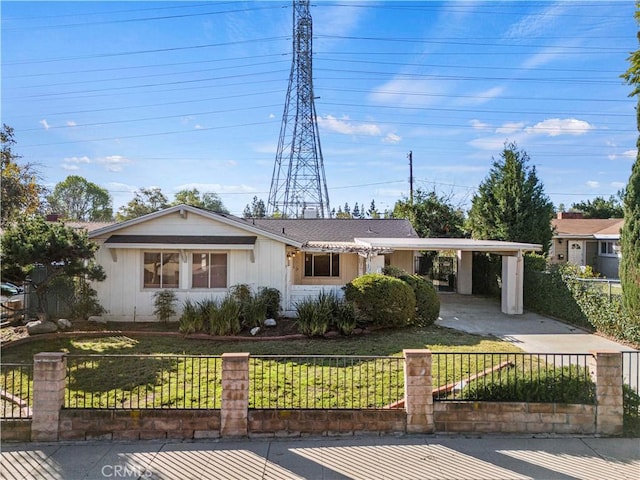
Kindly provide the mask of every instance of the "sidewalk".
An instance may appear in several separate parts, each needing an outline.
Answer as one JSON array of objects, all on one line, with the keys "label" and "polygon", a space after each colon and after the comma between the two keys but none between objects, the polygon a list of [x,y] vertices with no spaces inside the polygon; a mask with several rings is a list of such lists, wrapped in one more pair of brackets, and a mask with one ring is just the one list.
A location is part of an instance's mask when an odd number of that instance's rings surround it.
[{"label": "sidewalk", "polygon": [[493,436],[477,437],[409,435],[405,436],[330,438],[226,440],[191,442],[87,442],[44,444],[6,444],[2,446],[0,478],[15,480],[134,479],[182,480],[191,479],[279,479],[334,479],[439,480],[550,479],[637,480],[640,476],[640,441],[636,439],[565,437],[536,438],[517,436]]}]

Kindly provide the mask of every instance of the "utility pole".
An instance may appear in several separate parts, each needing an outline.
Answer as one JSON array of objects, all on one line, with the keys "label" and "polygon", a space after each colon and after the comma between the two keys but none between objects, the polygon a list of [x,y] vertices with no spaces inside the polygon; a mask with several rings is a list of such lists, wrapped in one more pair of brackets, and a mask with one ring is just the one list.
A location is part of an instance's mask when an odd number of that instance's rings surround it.
[{"label": "utility pole", "polygon": [[413,162],[412,151],[409,151],[408,155],[407,156],[409,160],[410,174],[409,178],[410,190],[410,205],[413,206]]}]

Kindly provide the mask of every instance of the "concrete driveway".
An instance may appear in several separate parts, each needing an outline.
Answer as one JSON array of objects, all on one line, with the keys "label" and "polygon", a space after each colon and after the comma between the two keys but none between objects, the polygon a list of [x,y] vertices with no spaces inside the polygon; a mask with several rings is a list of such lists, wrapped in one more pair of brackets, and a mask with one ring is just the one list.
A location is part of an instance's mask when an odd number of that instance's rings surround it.
[{"label": "concrete driveway", "polygon": [[521,315],[507,315],[501,312],[499,300],[475,296],[444,293],[439,295],[441,303],[440,319],[435,324],[474,334],[496,337],[514,344],[526,352],[533,353],[587,353],[592,350],[632,351],[630,347],[587,332],[577,327],[566,324],[538,314],[527,312]]}]

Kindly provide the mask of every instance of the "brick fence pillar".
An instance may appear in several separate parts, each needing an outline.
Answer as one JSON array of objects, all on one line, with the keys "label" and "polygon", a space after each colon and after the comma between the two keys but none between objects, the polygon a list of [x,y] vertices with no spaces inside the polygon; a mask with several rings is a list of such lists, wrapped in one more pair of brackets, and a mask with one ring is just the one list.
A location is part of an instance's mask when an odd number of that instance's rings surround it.
[{"label": "brick fence pillar", "polygon": [[249,392],[249,353],[224,353],[222,356],[222,393],[221,416],[221,429],[220,433],[222,437],[244,437],[248,435],[248,414]]},{"label": "brick fence pillar", "polygon": [[66,358],[63,352],[44,352],[34,355],[33,386],[33,399],[31,437],[31,441],[54,441],[58,440],[60,410],[63,406],[66,381]]},{"label": "brick fence pillar", "polygon": [[593,358],[591,369],[592,378],[596,385],[596,433],[604,435],[620,435],[623,431],[623,395],[622,354],[617,351],[591,351]]},{"label": "brick fence pillar", "polygon": [[405,391],[405,407],[407,418],[407,433],[432,433],[434,430],[434,425],[432,383],[432,375],[431,370],[432,362],[431,351],[422,349],[405,349],[403,351],[405,362],[404,369]]}]

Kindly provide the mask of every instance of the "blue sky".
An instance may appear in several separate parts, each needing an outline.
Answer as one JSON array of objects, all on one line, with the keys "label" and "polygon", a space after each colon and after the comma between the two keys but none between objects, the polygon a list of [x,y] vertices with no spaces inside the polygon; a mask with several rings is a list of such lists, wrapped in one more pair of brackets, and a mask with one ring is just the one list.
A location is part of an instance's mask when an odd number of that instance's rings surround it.
[{"label": "blue sky", "polygon": [[[634,1],[507,2],[312,1],[314,86],[324,162],[331,206],[375,203],[383,211],[409,192],[408,152],[413,151],[415,187],[437,191],[465,209],[506,142],[515,141],[529,156],[553,204],[570,204],[615,193],[626,185],[636,153],[635,101],[619,76],[628,68],[627,57],[637,46]],[[168,197],[185,187],[218,193],[231,213],[239,215],[255,195],[267,201],[291,64],[292,2],[146,2],[2,2],[2,121],[15,129],[16,152],[35,165],[50,188],[70,175],[80,175],[110,191],[117,211],[140,187],[160,187]]]}]

